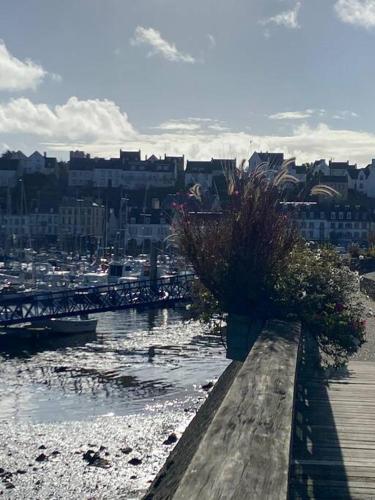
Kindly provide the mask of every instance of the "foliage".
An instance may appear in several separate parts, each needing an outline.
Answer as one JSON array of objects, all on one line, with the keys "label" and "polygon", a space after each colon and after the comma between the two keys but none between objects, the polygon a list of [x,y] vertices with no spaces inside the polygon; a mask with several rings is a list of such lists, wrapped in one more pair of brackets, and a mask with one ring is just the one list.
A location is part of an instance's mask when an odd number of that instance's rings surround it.
[{"label": "foliage", "polygon": [[299,239],[295,226],[280,209],[279,175],[273,183],[258,171],[249,174],[241,170],[230,173],[228,180],[229,199],[225,211],[209,215],[192,214],[181,208],[175,228],[178,244],[183,254],[192,264],[204,287],[208,289],[223,310],[231,313],[244,314],[266,319],[270,317],[270,297],[280,274],[287,263],[291,252]]},{"label": "foliage", "polygon": [[304,328],[313,335],[327,361],[337,366],[346,362],[349,356],[355,353],[365,339],[365,326],[361,316],[361,305],[358,297],[359,287],[358,276],[345,266],[336,252],[328,248],[313,250],[302,243],[292,222],[285,216],[280,208],[283,172],[271,180],[258,171],[248,174],[238,170],[228,179],[229,203],[222,213],[209,216],[187,213],[182,206],[175,228],[178,243],[183,254],[192,264],[201,282],[198,292],[200,304],[195,306],[195,311],[204,321],[209,322],[222,313],[244,314],[253,318],[265,320],[272,318],[301,320]]},{"label": "foliage", "polygon": [[327,357],[326,362],[337,366],[345,363],[351,355],[355,353],[365,340],[365,323],[362,316],[362,307],[359,291],[359,279],[358,274],[351,271],[343,263],[335,251],[329,248],[313,251],[306,246],[300,245],[294,249],[285,273],[280,277],[275,296],[275,312],[278,308],[277,317],[292,318],[302,321],[304,328],[310,332],[316,340],[322,353]]}]

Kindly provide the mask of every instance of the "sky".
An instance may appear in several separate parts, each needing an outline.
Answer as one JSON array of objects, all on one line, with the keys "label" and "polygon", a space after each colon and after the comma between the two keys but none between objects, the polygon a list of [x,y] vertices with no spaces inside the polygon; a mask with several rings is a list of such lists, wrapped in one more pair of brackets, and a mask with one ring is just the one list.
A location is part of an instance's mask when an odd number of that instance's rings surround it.
[{"label": "sky", "polygon": [[144,155],[183,155],[188,159],[233,158],[248,158],[253,151],[281,151],[301,163],[322,158],[354,162],[361,166],[368,164],[375,155],[375,0],[63,0],[0,0],[0,151],[19,149],[29,154],[37,149],[66,160],[69,150],[82,149],[96,156],[117,157],[120,150],[141,150]]}]

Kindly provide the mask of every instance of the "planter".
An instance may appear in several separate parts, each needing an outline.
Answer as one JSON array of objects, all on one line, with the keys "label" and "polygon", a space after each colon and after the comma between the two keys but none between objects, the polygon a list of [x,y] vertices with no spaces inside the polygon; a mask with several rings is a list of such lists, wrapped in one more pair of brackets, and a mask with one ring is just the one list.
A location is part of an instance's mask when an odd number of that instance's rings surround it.
[{"label": "planter", "polygon": [[229,314],[227,320],[227,351],[226,358],[236,361],[244,361],[261,332],[264,325],[264,321],[243,315]]}]

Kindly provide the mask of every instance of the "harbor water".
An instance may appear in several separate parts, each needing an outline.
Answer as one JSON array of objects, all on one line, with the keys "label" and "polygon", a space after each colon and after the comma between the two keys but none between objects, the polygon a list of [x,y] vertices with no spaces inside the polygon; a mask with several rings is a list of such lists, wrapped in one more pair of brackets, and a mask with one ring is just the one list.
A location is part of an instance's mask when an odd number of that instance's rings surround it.
[{"label": "harbor water", "polygon": [[198,322],[189,320],[186,311],[169,309],[139,312],[134,310],[99,314],[96,334],[41,338],[27,341],[15,339],[0,340],[0,491],[3,498],[26,499],[140,499],[150,483],[182,433],[208,394],[201,386],[217,379],[228,364],[221,339],[208,334]]}]

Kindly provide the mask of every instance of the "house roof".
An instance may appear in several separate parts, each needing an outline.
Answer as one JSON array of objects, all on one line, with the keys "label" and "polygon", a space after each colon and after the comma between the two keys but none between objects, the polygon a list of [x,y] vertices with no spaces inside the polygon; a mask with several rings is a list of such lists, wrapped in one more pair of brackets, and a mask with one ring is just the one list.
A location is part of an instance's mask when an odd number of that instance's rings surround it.
[{"label": "house roof", "polygon": [[139,151],[124,151],[120,150],[120,158],[125,161],[140,161],[141,159],[141,152]]}]

